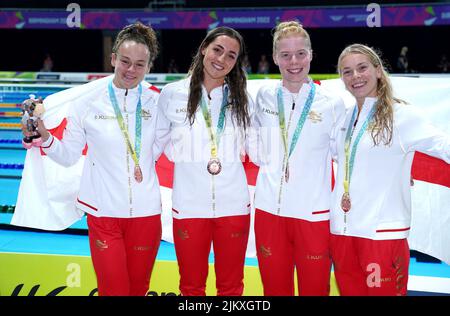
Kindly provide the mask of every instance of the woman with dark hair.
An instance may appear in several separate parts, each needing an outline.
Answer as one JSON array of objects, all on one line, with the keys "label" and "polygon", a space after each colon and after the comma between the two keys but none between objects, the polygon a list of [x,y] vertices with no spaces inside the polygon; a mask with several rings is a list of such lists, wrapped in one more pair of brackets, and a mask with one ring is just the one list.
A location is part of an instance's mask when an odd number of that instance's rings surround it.
[{"label": "woman with dark hair", "polygon": [[245,171],[242,163],[250,119],[250,100],[246,88],[246,76],[242,64],[245,52],[244,42],[240,34],[231,28],[220,27],[210,31],[202,42],[193,61],[187,78],[167,85],[163,88],[158,104],[171,124],[171,140],[166,151],[167,157],[175,163],[172,195],[173,233],[180,275],[180,290],[183,295],[205,295],[206,282],[208,273],[208,257],[213,244],[217,291],[217,295],[243,295],[243,271],[250,224],[250,203]]},{"label": "woman with dark hair", "polygon": [[411,168],[415,150],[439,158],[450,164],[450,137],[432,126],[415,107],[395,98],[390,80],[380,57],[372,48],[361,44],[352,44],[344,49],[338,58],[338,70],[347,90],[355,97],[355,104],[349,108],[344,121],[334,131],[335,144],[332,151],[338,162],[336,185],[332,198],[330,225],[331,229],[331,252],[337,284],[341,295],[406,295],[407,290],[409,261],[410,257],[407,239],[410,230],[411,218],[411,190],[410,186]]},{"label": "woman with dark hair", "polygon": [[153,29],[140,23],[136,23],[126,27],[119,32],[113,48],[111,63],[114,68],[114,75],[86,84],[84,88],[85,93],[74,99],[69,106],[68,122],[61,141],[50,134],[45,127],[43,121],[39,121],[38,129],[44,142],[41,148],[46,155],[58,163],[67,167],[75,164],[79,160],[86,145],[88,148],[75,207],[87,214],[87,220],[92,261],[96,273],[99,295],[147,295],[152,270],[161,239],[161,201],[158,180],[155,169],[155,162],[161,153],[168,137],[168,123],[159,112],[156,104],[159,95],[156,88],[143,81],[158,53],[158,43]]}]

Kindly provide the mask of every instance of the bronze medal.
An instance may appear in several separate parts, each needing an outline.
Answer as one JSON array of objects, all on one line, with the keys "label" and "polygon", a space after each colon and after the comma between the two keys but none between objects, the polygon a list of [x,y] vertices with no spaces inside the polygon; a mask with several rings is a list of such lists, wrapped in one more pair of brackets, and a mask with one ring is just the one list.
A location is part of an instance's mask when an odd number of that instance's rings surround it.
[{"label": "bronze medal", "polygon": [[220,161],[218,158],[211,158],[207,166],[207,171],[212,175],[216,175],[220,173],[222,168]]},{"label": "bronze medal", "polygon": [[143,180],[143,176],[142,171],[139,165],[138,165],[136,166],[135,167],[134,173],[134,177],[136,181],[136,182],[141,183]]},{"label": "bronze medal", "polygon": [[344,192],[341,199],[341,208],[342,208],[344,212],[348,212],[351,208],[351,203],[350,196],[348,192]]}]

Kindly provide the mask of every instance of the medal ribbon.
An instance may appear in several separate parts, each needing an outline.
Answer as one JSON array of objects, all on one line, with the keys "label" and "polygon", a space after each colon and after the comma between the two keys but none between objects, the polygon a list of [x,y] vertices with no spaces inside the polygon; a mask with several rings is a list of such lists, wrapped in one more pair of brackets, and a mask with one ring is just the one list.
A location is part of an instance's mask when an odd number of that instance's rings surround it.
[{"label": "medal ribbon", "polygon": [[296,145],[302,129],[306,120],[308,114],[312,105],[313,100],[315,95],[315,86],[313,82],[310,82],[310,88],[311,88],[300,117],[297,124],[294,134],[292,138],[291,144],[288,153],[288,138],[285,119],[284,104],[282,90],[282,86],[280,85],[277,90],[277,98],[279,118],[279,125],[281,130],[283,142],[285,150],[285,154],[286,160],[288,160],[294,149]]},{"label": "medal ribbon", "polygon": [[205,120],[210,137],[211,141],[211,157],[216,159],[221,136],[224,130],[225,114],[228,102],[228,88],[229,87],[225,86],[223,96],[220,113],[217,126],[215,134],[212,128],[212,120],[210,111],[208,109],[207,105],[203,96],[202,95],[201,102],[201,107],[204,119]]},{"label": "medal ribbon", "polygon": [[376,110],[376,103],[372,108],[361,128],[352,146],[350,155],[350,146],[353,135],[355,129],[354,125],[356,116],[357,106],[355,106],[351,119],[348,126],[345,141],[345,159],[346,157],[345,168],[344,193],[349,193],[349,185],[353,170],[354,162],[355,157],[358,144],[368,126],[368,125],[372,118]]},{"label": "medal ribbon", "polygon": [[142,88],[141,84],[139,84],[138,89],[138,93],[139,93],[137,106],[136,111],[135,136],[135,148],[133,149],[127,128],[125,126],[123,117],[119,107],[117,99],[114,92],[111,80],[108,86],[108,90],[110,99],[116,115],[117,121],[121,130],[127,145],[128,150],[131,155],[134,162],[135,162],[135,166],[139,166],[139,160],[141,147],[142,115],[142,106],[141,102]]}]

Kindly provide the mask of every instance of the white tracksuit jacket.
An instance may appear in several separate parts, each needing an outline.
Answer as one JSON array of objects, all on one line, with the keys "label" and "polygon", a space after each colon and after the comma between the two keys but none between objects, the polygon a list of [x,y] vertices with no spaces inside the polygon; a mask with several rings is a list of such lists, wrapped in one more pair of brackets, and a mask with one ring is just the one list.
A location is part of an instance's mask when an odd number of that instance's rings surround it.
[{"label": "white tracksuit jacket", "polygon": [[[125,218],[149,216],[161,213],[161,200],[158,179],[155,170],[155,161],[159,157],[168,138],[168,123],[156,106],[159,93],[149,88],[149,84],[142,82],[142,122],[140,164],[143,174],[143,182],[137,183],[134,178],[134,161],[128,152],[125,140],[116,118],[108,93],[109,80],[105,80],[103,84],[94,88],[75,100],[69,107],[68,122],[62,141],[52,136],[41,146],[45,153],[52,159],[61,165],[68,166],[75,164],[81,156],[82,151],[87,143],[88,149],[83,170],[77,202],[77,208],[97,217],[108,217]],[[134,149],[135,137],[135,116],[138,99],[138,88],[130,89],[125,97],[126,90],[117,88],[112,84]],[[126,101],[126,112],[123,108]]]},{"label": "white tracksuit jacket", "polygon": [[[284,175],[283,167],[284,147],[279,123],[277,99],[277,90],[281,83],[277,81],[276,85],[272,84],[261,87],[257,94],[256,107],[256,125],[259,125],[259,142],[258,159],[260,167],[256,185],[255,202],[255,208],[280,216],[295,218],[315,222],[329,219],[332,169],[330,147],[331,135],[336,123],[340,121],[345,114],[345,107],[343,101],[338,97],[332,95],[319,85],[315,84],[316,92],[311,108],[299,137],[297,144],[289,159],[289,181],[282,184],[281,204],[279,201],[279,195],[281,183],[281,179]],[[295,106],[288,134],[288,149],[291,143],[294,132],[311,88],[309,84],[303,84],[295,102]],[[283,94],[286,128],[288,124],[293,102],[292,95],[287,89],[282,87]]]},{"label": "white tracksuit jacket", "polygon": [[[158,105],[171,124],[170,140],[165,152],[168,158],[175,163],[172,197],[173,217],[178,219],[191,218],[211,218],[249,214],[250,210],[249,194],[246,176],[241,157],[245,154],[246,138],[242,129],[238,128],[229,110],[226,110],[224,131],[220,139],[218,150],[218,157],[222,164],[222,170],[219,174],[214,176],[208,173],[207,164],[211,157],[211,141],[203,114],[200,106],[198,107],[192,127],[187,118],[187,106],[190,78],[167,84],[162,90],[158,103]],[[211,100],[208,99],[206,90],[203,86],[203,95],[211,111],[212,123],[212,128],[216,133],[223,95],[223,87],[214,88],[210,94]],[[252,114],[254,106],[249,95],[249,113]]]},{"label": "white tracksuit jacket", "polygon": [[[337,155],[338,169],[335,189],[332,196],[331,218],[330,222],[332,234],[354,236],[375,240],[400,239],[408,237],[411,220],[411,196],[410,183],[412,162],[415,150],[444,160],[450,164],[450,137],[444,133],[439,131],[427,122],[416,108],[412,105],[394,104],[394,123],[392,144],[388,146],[382,145],[374,146],[370,132],[366,129],[357,148],[349,190],[352,205],[347,214],[346,224],[344,224],[344,213],[339,205],[344,191],[343,184],[345,173],[345,157],[344,144],[348,126],[355,106],[349,109],[344,122],[335,129],[336,141],[332,154]],[[351,147],[361,127],[377,99],[367,97],[361,111],[353,135]]]}]

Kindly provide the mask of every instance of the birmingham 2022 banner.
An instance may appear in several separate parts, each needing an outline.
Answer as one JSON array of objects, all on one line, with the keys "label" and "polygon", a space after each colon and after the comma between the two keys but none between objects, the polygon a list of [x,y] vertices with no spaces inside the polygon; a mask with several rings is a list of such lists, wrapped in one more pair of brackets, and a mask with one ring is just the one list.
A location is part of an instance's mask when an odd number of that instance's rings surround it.
[{"label": "birmingham 2022 banner", "polygon": [[103,10],[83,9],[77,3],[72,3],[65,9],[40,10],[26,9],[3,9],[0,13],[0,29],[63,29],[76,27],[82,29],[108,29],[115,30],[137,21],[150,25],[156,29],[210,29],[220,26],[226,26],[243,29],[273,28],[279,21],[298,20],[307,28],[326,27],[366,27],[370,18],[376,26],[417,26],[450,25],[450,4],[380,6],[374,2],[366,6],[313,8],[291,9],[249,10],[228,10],[172,11],[153,11],[149,9],[137,10]]}]

